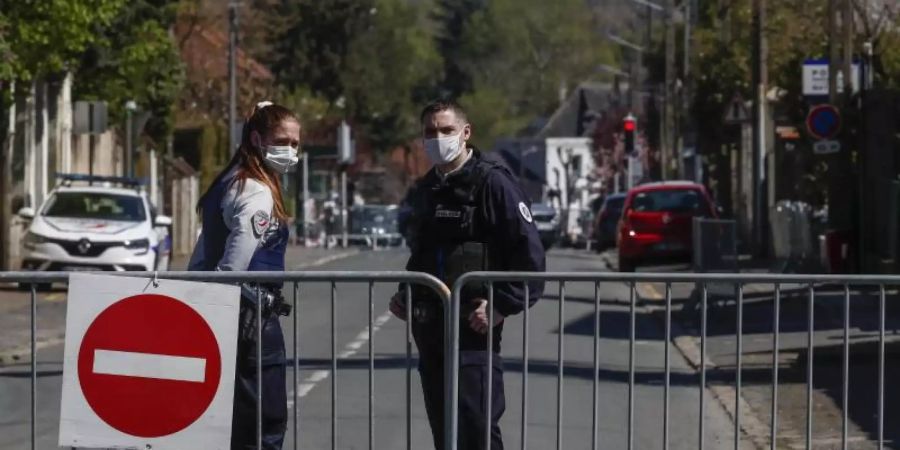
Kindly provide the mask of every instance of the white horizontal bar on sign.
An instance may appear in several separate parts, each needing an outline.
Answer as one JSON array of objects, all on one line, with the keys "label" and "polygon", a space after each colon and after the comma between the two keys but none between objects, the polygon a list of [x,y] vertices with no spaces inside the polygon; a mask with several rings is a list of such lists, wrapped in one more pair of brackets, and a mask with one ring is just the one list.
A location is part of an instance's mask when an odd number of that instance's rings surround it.
[{"label": "white horizontal bar on sign", "polygon": [[206,360],[202,358],[187,357],[96,349],[94,355],[93,373],[98,374],[137,377],[192,382],[205,382],[205,372]]}]

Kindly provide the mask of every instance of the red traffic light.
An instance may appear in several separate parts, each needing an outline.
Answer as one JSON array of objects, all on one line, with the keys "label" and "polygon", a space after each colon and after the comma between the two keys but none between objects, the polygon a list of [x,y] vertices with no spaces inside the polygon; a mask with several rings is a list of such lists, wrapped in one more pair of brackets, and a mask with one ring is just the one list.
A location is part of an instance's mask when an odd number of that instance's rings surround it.
[{"label": "red traffic light", "polygon": [[623,122],[623,127],[624,131],[629,132],[634,132],[636,129],[636,120],[634,116],[630,114],[626,116]]}]

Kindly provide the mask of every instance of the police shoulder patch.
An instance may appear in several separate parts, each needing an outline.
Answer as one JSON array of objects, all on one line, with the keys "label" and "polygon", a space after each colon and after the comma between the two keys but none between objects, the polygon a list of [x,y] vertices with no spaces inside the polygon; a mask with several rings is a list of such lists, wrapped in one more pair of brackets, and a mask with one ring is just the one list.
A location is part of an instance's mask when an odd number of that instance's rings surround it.
[{"label": "police shoulder patch", "polygon": [[533,222],[533,218],[529,208],[528,207],[524,202],[519,202],[518,207],[520,213],[524,220],[528,222],[528,223],[532,223]]},{"label": "police shoulder patch", "polygon": [[254,234],[256,238],[261,238],[262,236],[269,226],[270,222],[270,217],[268,213],[262,210],[256,211],[251,218],[252,229]]}]

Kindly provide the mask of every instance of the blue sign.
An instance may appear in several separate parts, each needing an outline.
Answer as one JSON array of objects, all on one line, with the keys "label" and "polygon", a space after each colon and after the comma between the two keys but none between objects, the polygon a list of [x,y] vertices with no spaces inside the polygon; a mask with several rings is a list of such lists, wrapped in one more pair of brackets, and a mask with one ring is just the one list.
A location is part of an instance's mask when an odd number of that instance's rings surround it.
[{"label": "blue sign", "polygon": [[839,111],[835,106],[827,104],[824,104],[813,107],[810,111],[807,117],[806,122],[808,132],[815,138],[821,140],[834,138],[840,132],[841,126],[841,117]]}]

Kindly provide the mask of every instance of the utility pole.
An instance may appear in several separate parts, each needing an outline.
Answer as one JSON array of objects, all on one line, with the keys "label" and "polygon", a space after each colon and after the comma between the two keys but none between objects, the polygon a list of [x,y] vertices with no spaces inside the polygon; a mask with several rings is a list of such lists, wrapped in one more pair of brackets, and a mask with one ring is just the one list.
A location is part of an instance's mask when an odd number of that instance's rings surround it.
[{"label": "utility pole", "polygon": [[14,149],[16,126],[16,82],[10,82],[9,87],[11,102],[8,111],[8,117],[7,130],[5,136],[5,142],[0,142],[0,241],[0,268],[13,271],[12,262],[13,253],[11,248],[12,242],[11,238],[13,214],[11,210],[13,194],[12,189],[12,165]]},{"label": "utility pole", "polygon": [[664,179],[673,178],[679,178],[681,165],[681,157],[675,144],[677,140],[674,123],[674,107],[675,91],[674,87],[675,71],[675,51],[674,0],[666,0],[665,5],[665,76],[663,118],[664,128],[663,147],[668,148],[668,153],[674,160],[677,173],[673,175],[670,172],[672,168],[672,160],[667,161],[663,171]]},{"label": "utility pole", "polygon": [[234,134],[234,125],[236,122],[236,92],[237,88],[236,63],[236,49],[238,41],[238,4],[237,0],[231,0],[229,3],[229,59],[228,63],[229,91],[229,102],[227,131],[228,135],[229,149],[230,155],[236,151],[236,140]]},{"label": "utility pole", "polygon": [[766,150],[767,144],[766,133],[767,111],[766,99],[767,81],[767,59],[768,47],[765,34],[766,14],[766,0],[753,0],[753,34],[754,38],[753,53],[753,82],[755,90],[753,104],[753,177],[753,221],[755,253],[759,256],[764,256],[768,254],[768,246],[766,229],[768,225],[767,214],[768,210],[766,174]]},{"label": "utility pole", "polygon": [[833,105],[836,104],[837,94],[837,80],[839,55],[837,22],[836,18],[837,14],[837,4],[839,0],[828,0],[828,33],[829,37],[828,41],[829,53],[829,103]]}]

